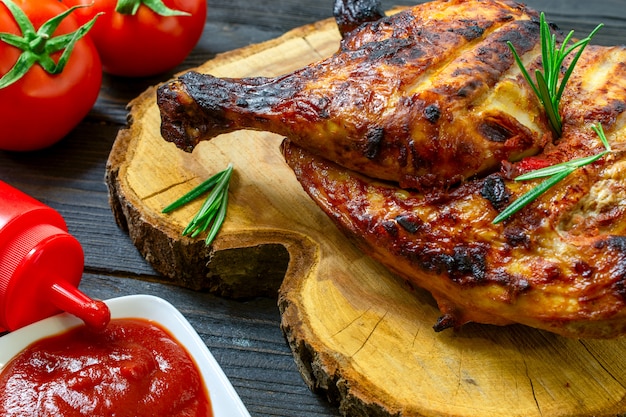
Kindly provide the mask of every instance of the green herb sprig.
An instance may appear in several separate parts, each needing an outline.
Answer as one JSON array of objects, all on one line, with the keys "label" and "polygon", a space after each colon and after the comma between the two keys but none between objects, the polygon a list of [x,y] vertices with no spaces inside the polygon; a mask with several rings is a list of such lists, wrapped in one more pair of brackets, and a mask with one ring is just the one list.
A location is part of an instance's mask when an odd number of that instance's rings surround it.
[{"label": "green herb sprig", "polygon": [[[540,35],[543,73],[540,69],[535,71],[535,82],[531,77],[511,41],[507,43],[522,74],[533,90],[545,110],[551,129],[558,139],[562,134],[562,121],[559,110],[560,102],[566,86],[577,63],[585,48],[603,24],[599,24],[587,37],[568,47],[575,31],[570,31],[558,48],[555,35],[551,33],[550,27],[545,18],[543,11],[540,15]],[[603,130],[602,125],[598,124],[591,127],[599,137],[605,147],[604,151],[594,155],[557,164],[527,173],[514,179],[518,181],[548,178],[518,198],[495,218],[492,223],[497,224],[513,215],[577,169],[592,163],[598,160],[611,151],[610,147]],[[575,55],[561,76],[563,63],[568,55],[576,51]]]},{"label": "green herb sprig", "polygon": [[203,205],[183,231],[181,235],[194,238],[209,229],[208,233],[205,239],[205,245],[209,246],[216,236],[224,222],[226,216],[228,203],[228,191],[234,164],[230,163],[226,169],[217,173],[163,209],[162,213],[168,213],[177,209],[195,200],[208,192],[209,193]]},{"label": "green herb sprig", "polygon": [[[556,36],[551,33],[549,25],[546,21],[543,11],[540,16],[540,33],[542,57],[542,67],[543,71],[535,70],[535,82],[524,66],[519,55],[510,41],[507,43],[524,77],[534,91],[546,112],[551,128],[558,138],[562,133],[562,122],[559,110],[559,105],[566,85],[583,51],[596,33],[604,24],[599,24],[587,37],[568,47],[573,35],[574,31],[570,31],[558,48],[556,44]],[[576,54],[563,74],[562,78],[560,77],[564,60],[568,55],[577,50]]]},{"label": "green herb sprig", "polygon": [[543,178],[548,178],[518,198],[497,216],[492,223],[495,224],[499,223],[513,215],[545,192],[577,169],[590,164],[600,159],[611,152],[611,148],[606,137],[601,124],[591,126],[597,134],[605,148],[604,150],[596,154],[586,157],[575,159],[536,170],[526,173],[515,178],[516,181],[522,181]]}]

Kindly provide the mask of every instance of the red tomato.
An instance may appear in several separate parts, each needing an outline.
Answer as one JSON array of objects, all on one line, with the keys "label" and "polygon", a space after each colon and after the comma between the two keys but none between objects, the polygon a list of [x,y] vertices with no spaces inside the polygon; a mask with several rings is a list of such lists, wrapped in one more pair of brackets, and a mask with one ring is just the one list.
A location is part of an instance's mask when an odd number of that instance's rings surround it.
[{"label": "red tomato", "polygon": [[[0,88],[0,149],[15,151],[26,151],[40,149],[50,146],[64,137],[83,119],[93,106],[97,98],[101,86],[102,74],[101,63],[93,43],[88,37],[84,37],[77,42],[65,67],[60,74],[52,75],[36,64],[18,81],[4,88]],[[66,6],[55,0],[13,0],[30,19],[36,31],[47,20],[67,10]],[[0,41],[0,78],[13,67],[22,50]],[[12,15],[3,3],[0,3],[0,32],[22,34]],[[55,36],[72,32],[80,26],[75,18],[71,15],[64,19],[53,34]],[[57,52],[52,57],[56,60],[61,53]]]},{"label": "red tomato", "polygon": [[101,58],[105,72],[115,75],[135,77],[159,74],[175,67],[185,59],[198,42],[204,28],[207,12],[206,0],[163,0],[164,4],[171,9],[189,13],[189,16],[160,16],[142,3],[135,14],[122,14],[115,11],[117,0],[62,0],[67,6],[81,4],[94,6],[76,10],[83,24],[98,13],[103,12],[89,34],[95,43]]}]

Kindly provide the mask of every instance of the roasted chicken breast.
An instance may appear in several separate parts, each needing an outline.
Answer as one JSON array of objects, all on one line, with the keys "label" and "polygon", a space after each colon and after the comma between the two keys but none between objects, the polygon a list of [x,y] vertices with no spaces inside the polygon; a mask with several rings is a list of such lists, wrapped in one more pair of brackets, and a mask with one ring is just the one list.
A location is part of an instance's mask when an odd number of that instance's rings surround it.
[{"label": "roasted chicken breast", "polygon": [[[367,253],[411,283],[431,291],[443,313],[435,330],[459,326],[469,321],[499,325],[521,323],[570,337],[609,338],[626,334],[626,160],[623,152],[626,132],[626,48],[588,46],[575,68],[561,102],[563,136],[554,138],[537,98],[524,80],[506,43],[511,42],[531,71],[540,65],[538,13],[514,2],[490,0],[441,0],[416,6],[383,18],[370,1],[337,0],[338,25],[345,30],[339,51],[334,56],[278,78],[221,79],[192,72],[162,86],[158,93],[163,137],[190,152],[199,141],[237,129],[263,129],[287,136],[282,148],[286,160],[305,189],[319,206]],[[545,166],[599,153],[604,147],[591,126],[600,122],[613,151],[591,165],[578,169],[512,217],[497,225],[492,221],[506,206],[537,184],[539,180],[519,182],[513,178],[535,166]],[[356,12],[361,3],[368,11]]]}]

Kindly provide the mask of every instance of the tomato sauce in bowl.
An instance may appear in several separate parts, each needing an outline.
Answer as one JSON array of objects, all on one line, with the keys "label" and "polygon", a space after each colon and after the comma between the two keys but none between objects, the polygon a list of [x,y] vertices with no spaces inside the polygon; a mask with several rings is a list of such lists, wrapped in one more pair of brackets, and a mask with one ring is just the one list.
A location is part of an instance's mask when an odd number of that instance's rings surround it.
[{"label": "tomato sauce in bowl", "polygon": [[113,319],[103,332],[95,332],[82,325],[61,334],[42,339],[30,345],[7,363],[0,373],[0,416],[90,416],[141,417],[146,416],[197,417],[213,417],[210,398],[197,365],[186,350],[163,327],[144,319]]}]

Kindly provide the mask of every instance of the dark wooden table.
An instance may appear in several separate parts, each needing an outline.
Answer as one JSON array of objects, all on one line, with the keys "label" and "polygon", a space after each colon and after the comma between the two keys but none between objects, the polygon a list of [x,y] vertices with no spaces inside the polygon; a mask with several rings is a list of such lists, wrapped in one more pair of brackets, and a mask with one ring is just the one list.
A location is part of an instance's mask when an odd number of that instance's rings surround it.
[{"label": "dark wooden table", "polygon": [[[0,179],[27,193],[58,210],[65,218],[71,233],[82,243],[85,253],[86,266],[81,288],[95,298],[105,299],[132,294],[152,294],[168,300],[185,315],[209,347],[253,416],[283,416],[287,417],[336,416],[340,413],[324,399],[309,391],[302,380],[279,328],[279,315],[275,298],[261,298],[243,301],[229,300],[158,283],[159,277],[138,253],[125,233],[117,227],[109,207],[107,191],[104,181],[105,164],[118,130],[126,124],[128,102],[150,86],[171,78],[175,72],[194,67],[223,52],[276,37],[293,28],[330,17],[332,12],[332,0],[314,2],[301,0],[209,0],[209,13],[204,34],[197,47],[184,63],[172,72],[156,77],[137,79],[128,79],[105,76],[99,99],[91,112],[77,128],[57,145],[43,151],[28,153],[0,152]],[[529,0],[527,4],[546,12],[548,18],[567,30],[574,29],[578,35],[585,35],[601,21],[606,25],[593,41],[597,44],[612,45],[626,43],[626,8],[623,0]],[[384,7],[415,4],[415,1],[386,1]]]}]

